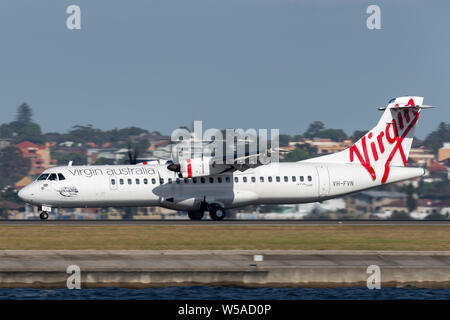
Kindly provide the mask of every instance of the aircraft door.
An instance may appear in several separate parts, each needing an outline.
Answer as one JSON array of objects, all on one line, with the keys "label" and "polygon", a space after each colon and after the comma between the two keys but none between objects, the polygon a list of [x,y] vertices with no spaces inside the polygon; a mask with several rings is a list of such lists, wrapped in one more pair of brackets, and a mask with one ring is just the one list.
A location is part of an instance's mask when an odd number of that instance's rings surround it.
[{"label": "aircraft door", "polygon": [[318,173],[319,193],[319,197],[324,197],[328,195],[329,195],[330,189],[330,184],[328,167],[324,164],[316,166],[317,173]]}]

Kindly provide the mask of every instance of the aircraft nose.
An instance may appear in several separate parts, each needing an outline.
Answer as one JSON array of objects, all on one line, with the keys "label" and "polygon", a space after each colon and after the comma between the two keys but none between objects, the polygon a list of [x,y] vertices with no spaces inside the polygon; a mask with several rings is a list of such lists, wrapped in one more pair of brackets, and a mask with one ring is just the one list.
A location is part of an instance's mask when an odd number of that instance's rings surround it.
[{"label": "aircraft nose", "polygon": [[18,192],[18,197],[22,200],[26,202],[30,202],[32,198],[33,194],[32,195],[31,188],[28,186],[27,186],[23,188]]}]

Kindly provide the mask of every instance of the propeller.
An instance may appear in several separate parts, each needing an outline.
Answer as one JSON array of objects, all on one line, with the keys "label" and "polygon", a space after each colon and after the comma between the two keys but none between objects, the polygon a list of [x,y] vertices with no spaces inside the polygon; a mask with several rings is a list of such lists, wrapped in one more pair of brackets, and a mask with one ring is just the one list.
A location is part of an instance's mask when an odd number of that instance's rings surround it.
[{"label": "propeller", "polygon": [[136,146],[132,149],[130,144],[128,144],[128,163],[133,165],[137,164],[138,152],[138,150]]}]

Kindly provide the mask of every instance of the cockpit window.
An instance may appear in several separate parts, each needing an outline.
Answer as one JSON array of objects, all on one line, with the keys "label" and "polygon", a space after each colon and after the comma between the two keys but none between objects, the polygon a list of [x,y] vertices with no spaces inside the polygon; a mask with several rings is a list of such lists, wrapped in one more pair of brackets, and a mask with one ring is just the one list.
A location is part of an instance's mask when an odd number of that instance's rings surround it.
[{"label": "cockpit window", "polygon": [[58,177],[60,181],[63,180],[65,180],[65,178],[63,174],[59,173],[58,172]]},{"label": "cockpit window", "polygon": [[46,180],[48,178],[49,174],[41,174],[38,179],[39,180]]},{"label": "cockpit window", "polygon": [[389,100],[388,104],[391,103],[393,103],[394,102],[396,98],[391,98],[393,99]]},{"label": "cockpit window", "polygon": [[48,179],[52,181],[58,180],[57,179],[57,175],[54,173],[52,173]]}]

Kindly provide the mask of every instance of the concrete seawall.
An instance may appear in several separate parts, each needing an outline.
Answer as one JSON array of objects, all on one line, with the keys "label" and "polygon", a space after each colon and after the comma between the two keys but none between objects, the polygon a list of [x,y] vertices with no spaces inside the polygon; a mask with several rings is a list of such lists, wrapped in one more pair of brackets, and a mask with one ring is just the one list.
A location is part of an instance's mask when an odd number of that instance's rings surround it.
[{"label": "concrete seawall", "polygon": [[[114,286],[139,288],[178,285],[226,285],[260,287],[272,286],[285,287],[327,287],[366,286],[368,276],[367,267],[371,265],[379,265],[381,272],[381,286],[408,286],[432,288],[450,288],[450,252],[400,252],[378,251],[333,251],[263,250],[254,251],[240,250],[203,250],[199,251],[185,250],[142,251],[122,250],[107,251],[99,250],[52,250],[48,251],[28,250],[0,250],[0,287],[66,287],[66,281],[69,276],[66,272],[68,265],[78,265],[81,270],[81,286],[85,288]],[[254,255],[263,255],[263,261],[254,262]]]}]

